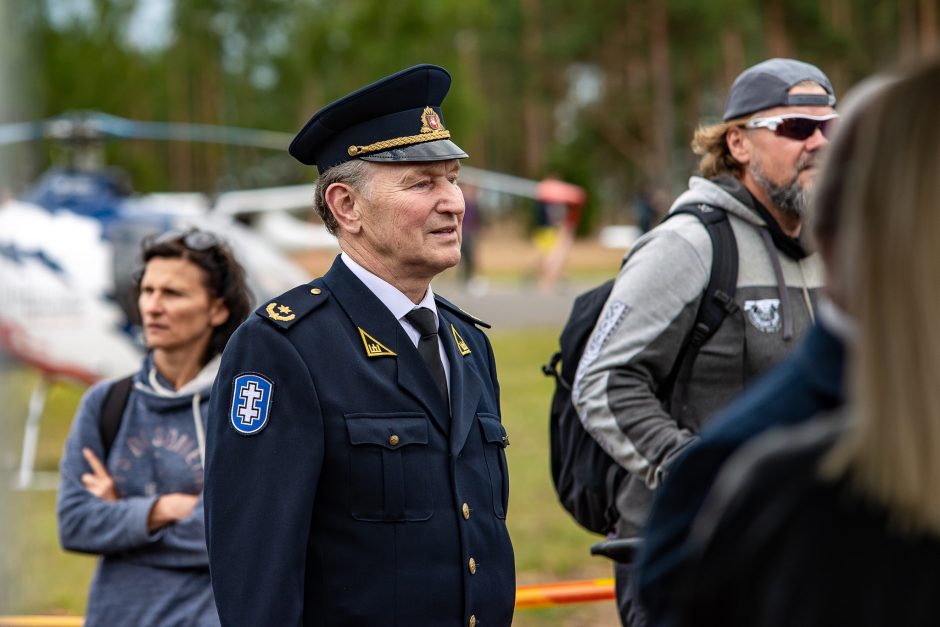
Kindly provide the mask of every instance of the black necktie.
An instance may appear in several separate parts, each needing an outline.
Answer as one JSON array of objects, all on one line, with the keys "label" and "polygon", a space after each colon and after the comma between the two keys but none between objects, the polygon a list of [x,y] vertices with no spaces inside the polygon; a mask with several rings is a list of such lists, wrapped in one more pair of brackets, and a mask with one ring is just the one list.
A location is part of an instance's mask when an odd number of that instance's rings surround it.
[{"label": "black necktie", "polygon": [[445,372],[440,356],[438,334],[434,314],[430,309],[422,307],[411,311],[404,317],[420,332],[420,339],[417,346],[419,353],[429,370],[444,401],[448,403],[448,390]]}]

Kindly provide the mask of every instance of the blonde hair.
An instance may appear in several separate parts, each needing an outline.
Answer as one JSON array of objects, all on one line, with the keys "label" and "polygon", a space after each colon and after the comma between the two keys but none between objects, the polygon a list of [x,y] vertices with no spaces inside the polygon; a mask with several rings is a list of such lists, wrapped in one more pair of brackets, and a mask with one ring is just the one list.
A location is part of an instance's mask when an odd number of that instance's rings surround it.
[{"label": "blonde hair", "polygon": [[728,147],[726,137],[728,131],[732,128],[743,125],[748,118],[744,117],[712,125],[702,125],[696,129],[691,144],[694,154],[700,156],[699,171],[704,178],[712,178],[725,174],[740,178],[744,172],[744,166],[732,156]]},{"label": "blonde hair", "polygon": [[838,230],[833,258],[857,332],[850,348],[848,429],[824,461],[821,472],[828,477],[847,475],[855,489],[886,506],[894,522],[906,530],[940,533],[940,387],[940,292],[937,288],[940,260],[940,129],[940,59],[906,75],[883,90],[842,125],[833,144],[822,179],[839,188],[839,193],[829,196],[838,202]]}]

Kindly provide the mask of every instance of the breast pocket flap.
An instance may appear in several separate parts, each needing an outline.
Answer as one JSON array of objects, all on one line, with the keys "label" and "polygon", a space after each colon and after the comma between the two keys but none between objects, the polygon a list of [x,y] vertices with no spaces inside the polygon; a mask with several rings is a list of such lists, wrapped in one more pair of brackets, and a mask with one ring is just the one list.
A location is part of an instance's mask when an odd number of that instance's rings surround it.
[{"label": "breast pocket flap", "polygon": [[346,414],[345,418],[349,438],[351,445],[371,445],[380,446],[390,450],[395,450],[409,445],[420,444],[427,445],[429,436],[427,415],[419,413],[391,413],[389,414]]},{"label": "breast pocket flap", "polygon": [[491,414],[477,414],[483,431],[484,438],[488,443],[497,444],[505,448],[508,444],[507,432],[497,417]]}]

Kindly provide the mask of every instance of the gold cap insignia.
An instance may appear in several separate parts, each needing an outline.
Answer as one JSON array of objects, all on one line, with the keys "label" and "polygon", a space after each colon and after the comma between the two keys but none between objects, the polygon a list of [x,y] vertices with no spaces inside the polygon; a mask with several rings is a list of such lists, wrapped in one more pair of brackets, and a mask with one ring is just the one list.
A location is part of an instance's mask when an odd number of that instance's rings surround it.
[{"label": "gold cap insignia", "polygon": [[278,305],[275,301],[266,306],[266,311],[270,318],[277,321],[287,322],[292,320],[297,316],[292,312],[291,308],[285,305]]},{"label": "gold cap insignia", "polygon": [[459,353],[460,352],[461,356],[465,356],[471,353],[471,351],[469,347],[457,331],[453,324],[451,324],[452,333],[454,337]]},{"label": "gold cap insignia", "polygon": [[445,130],[439,116],[430,106],[426,106],[421,115],[422,126],[420,130],[421,133],[430,133]]},{"label": "gold cap insignia", "polygon": [[391,350],[384,345],[362,329],[361,327],[357,327],[362,338],[367,356],[371,358],[385,356],[396,356],[396,353]]}]

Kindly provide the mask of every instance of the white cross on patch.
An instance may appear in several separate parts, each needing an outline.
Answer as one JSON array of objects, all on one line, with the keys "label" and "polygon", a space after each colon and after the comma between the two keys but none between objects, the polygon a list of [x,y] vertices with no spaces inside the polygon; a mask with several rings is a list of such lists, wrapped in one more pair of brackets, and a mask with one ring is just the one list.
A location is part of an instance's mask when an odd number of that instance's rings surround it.
[{"label": "white cross on patch", "polygon": [[259,419],[261,413],[257,403],[263,397],[263,393],[258,387],[255,381],[250,381],[240,392],[240,396],[245,402],[237,411],[243,425],[251,426],[253,422]]}]

